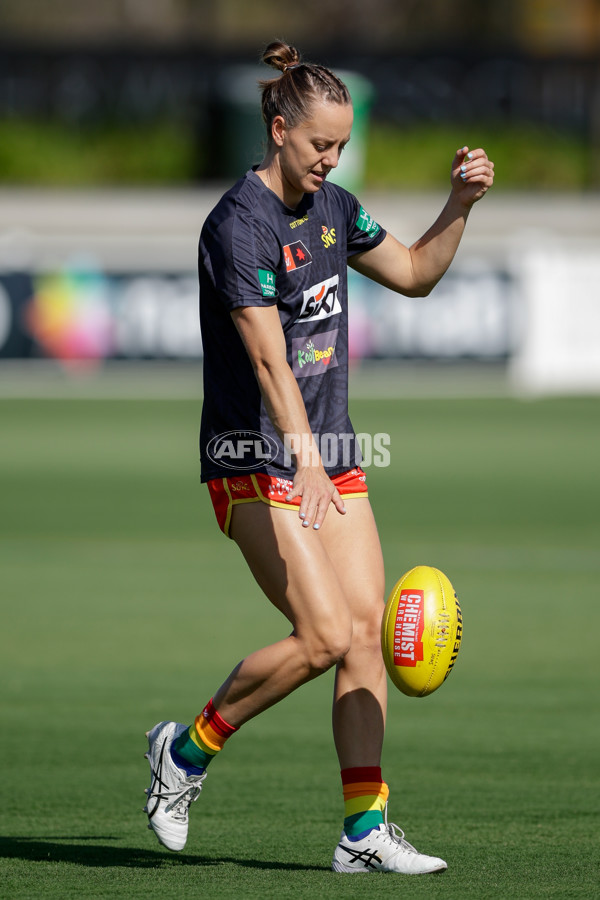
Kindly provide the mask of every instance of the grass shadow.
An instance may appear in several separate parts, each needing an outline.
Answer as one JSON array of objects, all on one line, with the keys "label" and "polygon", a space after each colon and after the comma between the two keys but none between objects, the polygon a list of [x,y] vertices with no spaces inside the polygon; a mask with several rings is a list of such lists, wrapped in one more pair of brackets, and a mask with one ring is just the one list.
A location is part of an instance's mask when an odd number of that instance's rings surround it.
[{"label": "grass shadow", "polygon": [[[0,837],[0,859],[17,859],[33,862],[60,862],[83,866],[102,868],[118,867],[144,869],[180,866],[208,867],[230,864],[249,869],[292,871],[330,871],[329,867],[225,856],[206,856],[188,853],[171,854],[166,851],[148,850],[137,847],[118,847],[95,842],[114,841],[118,838],[106,836],[77,836],[49,839],[38,837]],[[62,840],[70,843],[58,843]]]}]

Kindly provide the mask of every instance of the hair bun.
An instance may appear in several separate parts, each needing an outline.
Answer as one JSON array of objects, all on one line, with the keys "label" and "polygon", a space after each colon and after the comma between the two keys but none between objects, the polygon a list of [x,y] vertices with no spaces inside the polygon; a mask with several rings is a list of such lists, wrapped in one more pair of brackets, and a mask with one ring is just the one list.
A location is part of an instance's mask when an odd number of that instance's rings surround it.
[{"label": "hair bun", "polygon": [[296,66],[300,63],[300,55],[296,48],[281,41],[274,41],[267,46],[262,56],[262,62],[284,73],[289,68]]}]

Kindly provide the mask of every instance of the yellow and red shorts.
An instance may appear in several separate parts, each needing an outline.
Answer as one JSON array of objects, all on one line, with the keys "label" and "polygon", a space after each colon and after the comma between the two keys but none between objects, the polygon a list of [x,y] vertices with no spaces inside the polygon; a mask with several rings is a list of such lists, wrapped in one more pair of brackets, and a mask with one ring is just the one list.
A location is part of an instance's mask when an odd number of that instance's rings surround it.
[{"label": "yellow and red shorts", "polygon": [[[291,509],[298,509],[302,499],[298,496],[289,501],[285,499],[293,484],[291,480],[262,473],[253,473],[227,478],[217,478],[209,480],[207,484],[219,526],[228,538],[233,507],[239,504],[257,502],[262,502],[270,506]],[[331,479],[341,496],[348,498],[368,496],[365,472],[359,467],[355,468],[335,476]]]}]

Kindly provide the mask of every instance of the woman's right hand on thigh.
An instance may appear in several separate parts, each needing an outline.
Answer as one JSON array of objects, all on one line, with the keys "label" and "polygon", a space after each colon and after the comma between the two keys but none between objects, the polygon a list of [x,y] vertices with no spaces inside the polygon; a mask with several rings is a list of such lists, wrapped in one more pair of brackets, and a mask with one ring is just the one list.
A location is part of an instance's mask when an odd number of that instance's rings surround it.
[{"label": "woman's right hand on thigh", "polygon": [[293,482],[293,486],[286,498],[288,501],[301,496],[301,502],[299,510],[299,517],[302,521],[303,527],[308,527],[312,524],[313,529],[318,530],[322,525],[331,503],[341,515],[347,512],[339,492],[326,473],[322,466],[306,466],[297,470]]}]

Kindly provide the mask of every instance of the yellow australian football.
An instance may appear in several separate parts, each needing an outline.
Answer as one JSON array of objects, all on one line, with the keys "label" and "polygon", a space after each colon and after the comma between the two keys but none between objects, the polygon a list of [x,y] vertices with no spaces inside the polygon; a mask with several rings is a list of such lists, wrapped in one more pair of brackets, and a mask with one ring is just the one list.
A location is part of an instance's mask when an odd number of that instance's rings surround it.
[{"label": "yellow australian football", "polygon": [[460,649],[462,634],[462,614],[454,588],[446,575],[436,568],[420,564],[403,575],[393,588],[385,606],[382,622],[381,639],[384,662],[390,679],[402,693],[412,697],[423,697],[432,693],[442,685],[452,670]]}]

